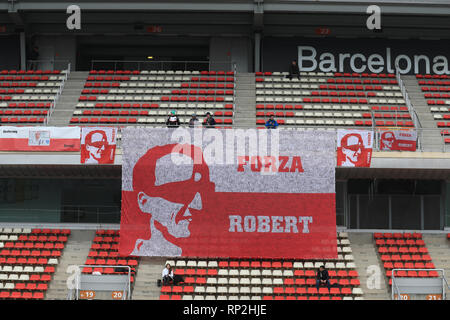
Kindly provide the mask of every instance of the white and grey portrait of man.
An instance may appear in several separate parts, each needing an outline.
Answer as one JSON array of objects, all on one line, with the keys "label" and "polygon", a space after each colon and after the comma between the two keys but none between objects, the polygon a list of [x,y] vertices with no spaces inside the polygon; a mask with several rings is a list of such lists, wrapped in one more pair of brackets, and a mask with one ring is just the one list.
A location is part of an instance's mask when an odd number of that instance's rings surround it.
[{"label": "white and grey portrait of man", "polygon": [[205,212],[205,198],[214,188],[209,179],[209,169],[206,163],[195,164],[191,156],[181,154],[177,155],[179,162],[175,163],[172,158],[173,144],[171,147],[165,146],[159,146],[152,149],[139,159],[134,168],[133,175],[133,188],[137,196],[136,200],[141,213],[150,215],[149,227],[151,235],[150,239],[137,239],[131,255],[158,256],[182,256],[183,250],[179,243],[181,240],[189,238],[192,234],[191,225],[195,218],[201,219]]}]

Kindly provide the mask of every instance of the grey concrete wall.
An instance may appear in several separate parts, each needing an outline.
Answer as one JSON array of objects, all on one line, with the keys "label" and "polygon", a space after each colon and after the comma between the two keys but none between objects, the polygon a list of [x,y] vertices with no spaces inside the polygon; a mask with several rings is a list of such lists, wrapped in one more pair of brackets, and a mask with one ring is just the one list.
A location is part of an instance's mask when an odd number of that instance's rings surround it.
[{"label": "grey concrete wall", "polygon": [[[212,37],[210,41],[210,61],[217,61],[236,62],[238,72],[251,72],[253,68],[253,47],[252,40],[247,37]],[[225,64],[218,63],[216,64],[212,64],[211,69],[214,70],[224,70]]]},{"label": "grey concrete wall", "polygon": [[[77,46],[76,37],[71,35],[67,35],[65,36],[40,36],[36,38],[36,44],[39,49],[39,60],[68,60],[71,64],[71,70],[76,70],[76,60]],[[45,69],[51,69],[53,64],[49,63],[40,63],[38,68]],[[60,70],[65,68],[67,63],[66,62],[62,63],[56,63],[54,68]]]},{"label": "grey concrete wall", "polygon": [[0,36],[0,70],[9,69],[20,69],[20,47],[19,34],[11,36]]}]

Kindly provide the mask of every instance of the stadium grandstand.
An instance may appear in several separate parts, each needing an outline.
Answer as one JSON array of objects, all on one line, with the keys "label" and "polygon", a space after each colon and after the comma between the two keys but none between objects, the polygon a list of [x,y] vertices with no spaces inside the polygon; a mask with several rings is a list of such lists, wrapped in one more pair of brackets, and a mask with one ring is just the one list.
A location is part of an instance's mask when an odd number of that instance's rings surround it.
[{"label": "stadium grandstand", "polygon": [[[105,0],[10,0],[0,2],[0,299],[35,300],[448,300],[450,269],[450,0],[389,0],[376,2],[365,0],[131,0],[127,1]],[[160,283],[167,263],[182,280]],[[317,285],[317,272],[322,265],[328,272],[329,285]],[[250,153],[266,145],[279,147],[279,155]],[[272,116],[278,125],[276,130],[265,129]],[[166,128],[171,118],[177,118],[179,128]],[[292,60],[297,62],[299,73],[292,76]],[[214,125],[204,122],[208,113],[216,120]],[[174,155],[189,161],[175,164]],[[193,114],[197,116],[199,127],[191,122]]]}]

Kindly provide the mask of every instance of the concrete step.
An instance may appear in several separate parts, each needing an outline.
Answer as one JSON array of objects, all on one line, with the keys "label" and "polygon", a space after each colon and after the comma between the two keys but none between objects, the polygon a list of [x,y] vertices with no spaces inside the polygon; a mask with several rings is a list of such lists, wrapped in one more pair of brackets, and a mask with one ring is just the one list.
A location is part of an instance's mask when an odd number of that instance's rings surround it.
[{"label": "concrete step", "polygon": [[157,280],[161,278],[161,273],[164,268],[166,260],[165,258],[153,257],[142,257],[139,264],[135,280],[135,283],[132,295],[132,300],[155,300],[159,299],[160,292],[161,288],[157,286]]},{"label": "concrete step", "polygon": [[[450,279],[450,241],[445,238],[447,237],[443,234],[423,234],[423,239],[429,252],[430,257],[431,257],[434,264],[437,269],[444,269],[444,275],[449,283]],[[447,286],[446,291],[446,296],[450,295],[450,291]]]},{"label": "concrete step", "polygon": [[236,88],[235,91],[238,92],[242,90],[252,90],[254,95],[255,93],[256,95],[256,91],[254,83],[246,84],[244,83],[240,83],[239,86],[239,88]]},{"label": "concrete step", "polygon": [[[352,252],[359,276],[359,278],[364,295],[363,296],[365,300],[385,300],[390,299],[389,293],[386,284],[383,267],[380,263],[371,233],[356,233],[352,232],[348,234],[351,245]],[[373,277],[373,270],[378,270],[380,277]]]},{"label": "concrete step", "polygon": [[237,89],[235,97],[236,108],[235,112],[234,123],[237,127],[254,127],[256,120],[256,94],[255,79],[254,74],[250,74],[245,77],[238,77],[236,80],[236,87]]},{"label": "concrete step", "polygon": [[437,129],[436,122],[433,117],[422,93],[417,80],[414,76],[402,75],[401,77],[404,84],[412,105],[421,125],[424,130],[421,135],[421,143],[423,151],[442,151],[443,145],[442,138],[440,134],[440,130]]},{"label": "concrete step", "polygon": [[47,291],[45,298],[47,300],[65,300],[68,294],[67,279],[71,274],[67,273],[68,267],[72,265],[81,265],[85,263],[88,254],[96,231],[90,230],[72,230],[71,234],[66,244],[52,280]]},{"label": "concrete step", "polygon": [[69,125],[69,120],[75,109],[82,91],[85,82],[89,72],[72,72],[69,76],[61,95],[52,114],[50,118],[49,125]]}]

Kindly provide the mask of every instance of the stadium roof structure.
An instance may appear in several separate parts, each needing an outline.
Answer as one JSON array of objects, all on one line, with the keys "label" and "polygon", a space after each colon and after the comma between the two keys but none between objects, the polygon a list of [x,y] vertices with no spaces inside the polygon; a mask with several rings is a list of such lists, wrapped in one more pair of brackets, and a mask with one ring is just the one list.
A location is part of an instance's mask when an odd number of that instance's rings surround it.
[{"label": "stadium roof structure", "polygon": [[[346,0],[230,0],[191,0],[187,1],[173,0],[131,0],[127,1],[111,0],[81,0],[77,2],[82,11],[82,30],[70,31],[76,35],[105,34],[147,34],[145,25],[158,25],[163,26],[162,36],[209,36],[232,35],[236,36],[249,35],[261,30],[266,36],[314,36],[314,29],[318,26],[333,27],[332,36],[379,37],[397,37],[447,39],[450,33],[450,0],[392,0],[380,1],[375,4],[381,7],[383,32],[374,34],[365,28],[367,16],[366,9],[374,2],[367,0],[352,1]],[[21,28],[36,34],[66,34],[65,21],[68,16],[65,9],[74,3],[70,1],[56,0],[36,1],[30,0],[9,0],[0,3],[0,25],[6,25],[6,33],[12,33]],[[135,28],[141,24],[142,28]]]}]

